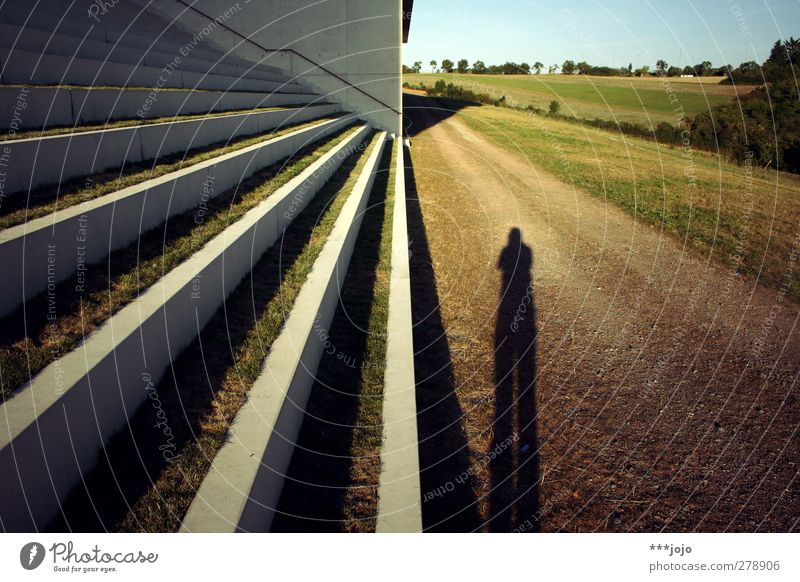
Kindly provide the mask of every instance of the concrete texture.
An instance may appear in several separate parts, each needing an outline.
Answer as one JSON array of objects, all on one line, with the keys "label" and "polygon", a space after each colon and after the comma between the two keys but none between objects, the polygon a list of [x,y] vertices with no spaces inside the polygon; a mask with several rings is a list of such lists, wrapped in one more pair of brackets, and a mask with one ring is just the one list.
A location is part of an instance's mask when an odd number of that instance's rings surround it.
[{"label": "concrete texture", "polygon": [[409,266],[403,143],[399,138],[395,142],[398,152],[392,232],[392,265],[387,332],[386,366],[384,379],[383,426],[383,443],[381,453],[381,470],[376,531],[381,532],[422,532],[422,519],[415,389],[414,360]]},{"label": "concrete texture", "polygon": [[44,527],[57,512],[60,502],[95,464],[98,449],[125,424],[146,397],[146,386],[159,380],[172,360],[192,341],[230,293],[280,235],[294,214],[284,215],[292,204],[298,213],[346,157],[339,152],[350,152],[367,135],[368,125],[363,127],[224,231],[86,338],[82,345],[41,371],[20,393],[0,406],[0,515],[5,531],[32,531]]},{"label": "concrete texture", "polygon": [[51,54],[43,54],[19,50],[0,49],[0,61],[4,64],[0,81],[4,84],[60,85],[67,84],[84,86],[147,87],[269,92],[309,93],[307,86],[293,82],[280,82],[186,70],[178,68],[168,70],[164,67],[141,65]]},{"label": "concrete texture", "polygon": [[[170,217],[198,206],[204,196],[214,197],[262,169],[292,154],[301,148],[332,133],[353,120],[347,117],[327,121],[272,139],[267,135],[263,141],[241,149],[111,193],[80,205],[70,207],[0,232],[0,262],[14,278],[12,283],[0,286],[0,316],[10,313],[24,301],[76,272],[79,263],[91,264],[135,240],[143,233],[161,224]],[[319,107],[321,113],[338,106]],[[143,143],[147,142],[146,133],[139,134]],[[271,123],[267,117],[259,123]],[[299,114],[309,109],[296,110]]]},{"label": "concrete texture", "polygon": [[147,52],[143,52],[141,47],[129,46],[115,42],[107,42],[58,33],[54,33],[0,22],[0,47],[31,52],[84,58],[99,61],[108,61],[162,68],[174,61],[176,55],[181,55],[180,70],[249,78],[284,83],[289,79],[285,73],[263,71],[256,68],[220,62],[223,57],[202,59],[190,52],[188,57],[180,54],[179,50],[160,46],[148,46]]},{"label": "concrete texture", "polygon": [[272,346],[261,373],[249,393],[247,402],[238,413],[230,429],[230,440],[218,453],[183,522],[181,532],[269,531],[298,434],[303,420],[303,414],[324,346],[315,332],[315,327],[329,328],[338,304],[339,291],[343,282],[387,137],[384,131],[369,157],[324,246],[294,304],[281,333]]},{"label": "concrete texture", "polygon": [[15,121],[14,130],[43,129],[51,127],[104,123],[114,120],[125,119],[169,117],[193,114],[214,113],[252,108],[321,103],[325,100],[313,94],[269,93],[177,90],[153,92],[149,90],[88,88],[0,87],[0,110],[12,112],[20,100],[24,101],[24,110],[16,119],[9,117],[0,119],[0,130],[8,130]]},{"label": "concrete texture", "polygon": [[[115,45],[122,56],[131,47],[140,53],[134,63],[153,54],[179,55],[204,60],[222,65],[232,65],[249,69],[254,65],[235,55],[224,53],[209,46],[202,35],[198,37],[197,31],[182,29],[180,22],[169,22],[161,19],[151,10],[146,9],[148,2],[140,3],[129,1],[116,3],[103,14],[99,9],[104,5],[92,0],[78,0],[66,4],[61,0],[39,0],[34,8],[24,3],[13,4],[5,3],[0,10],[0,22],[13,26],[24,27],[32,36],[19,39],[16,48],[38,52],[36,36],[39,31],[53,36],[55,44],[52,53],[74,55],[78,48],[66,53],[76,40],[80,43],[106,43]],[[280,74],[284,72],[265,65],[256,65],[254,70]],[[17,34],[12,34],[11,39],[16,39]],[[97,17],[91,15],[94,10]]]},{"label": "concrete texture", "polygon": [[189,120],[176,120],[130,127],[112,128],[24,139],[0,141],[0,147],[10,161],[5,178],[4,195],[23,194],[42,185],[55,185],[76,177],[88,176],[110,169],[122,168],[127,164],[134,163],[234,139],[238,137],[271,130],[288,124],[306,121],[338,112],[341,108],[332,104],[252,113],[239,113]]},{"label": "concrete texture", "polygon": [[[398,111],[402,110],[401,87],[401,68],[402,24],[400,0],[329,0],[323,3],[312,0],[273,0],[269,2],[247,4],[225,22],[231,28],[251,38],[267,49],[291,48],[331,70]],[[363,114],[375,126],[399,134],[402,130],[401,116],[352,89],[346,84],[303,59],[286,52],[265,53],[260,49],[218,26],[208,37],[209,42],[226,51],[231,50],[247,60],[265,63],[291,72],[316,91],[347,105],[347,109]],[[201,29],[210,21],[190,11],[174,0],[164,0],[153,6],[167,20],[176,19],[188,29]],[[217,17],[230,7],[227,0],[198,0],[194,6],[213,17]]]}]

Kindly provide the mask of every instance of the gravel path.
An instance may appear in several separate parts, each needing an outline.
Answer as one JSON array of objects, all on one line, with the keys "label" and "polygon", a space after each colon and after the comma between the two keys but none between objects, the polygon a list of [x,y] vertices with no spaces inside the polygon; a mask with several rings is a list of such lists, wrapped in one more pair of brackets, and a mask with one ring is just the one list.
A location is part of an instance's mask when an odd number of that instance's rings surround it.
[{"label": "gravel path", "polygon": [[[418,204],[409,207],[415,311],[424,515],[427,530],[656,531],[797,531],[800,502],[800,407],[797,384],[800,362],[799,306],[778,290],[766,288],[682,244],[679,238],[638,222],[628,214],[537,169],[521,155],[513,155],[468,128],[458,116],[480,114],[475,108],[458,115],[439,109],[436,100],[407,94],[405,106]],[[431,264],[435,285],[424,276]],[[787,255],[786,268],[800,269]]]}]

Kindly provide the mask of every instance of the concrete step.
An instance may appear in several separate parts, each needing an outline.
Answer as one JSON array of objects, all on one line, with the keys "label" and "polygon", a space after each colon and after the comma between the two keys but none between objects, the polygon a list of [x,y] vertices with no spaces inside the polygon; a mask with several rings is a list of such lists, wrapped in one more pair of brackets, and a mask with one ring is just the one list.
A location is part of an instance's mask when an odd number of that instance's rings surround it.
[{"label": "concrete step", "polygon": [[378,498],[377,532],[422,532],[421,494],[418,446],[416,394],[414,367],[413,324],[412,320],[406,206],[404,149],[402,140],[398,139],[393,146],[397,148],[395,193],[392,229],[392,263],[387,330],[386,365],[384,378],[383,427],[383,445],[381,451],[381,471]]},{"label": "concrete step", "polygon": [[266,92],[313,93],[304,85],[222,75],[182,70],[179,61],[171,63],[164,67],[140,66],[124,63],[48,54],[17,50],[0,49],[0,64],[2,68],[2,84],[62,85],[131,87],[174,88]]},{"label": "concrete step", "polygon": [[65,357],[44,369],[14,398],[0,405],[0,491],[0,513],[5,531],[30,531],[43,528],[53,517],[67,494],[96,463],[97,451],[119,430],[147,397],[145,386],[159,380],[173,359],[187,346],[256,262],[369,132],[369,126],[361,126],[348,135],[344,140],[235,223],[114,316]]},{"label": "concrete step", "polygon": [[[306,145],[332,133],[352,121],[346,117],[326,121],[276,138],[265,137],[264,141],[140,183],[92,200],[4,230],[0,232],[0,261],[14,277],[13,281],[0,287],[0,317],[9,314],[21,304],[53,284],[63,280],[75,273],[79,265],[99,261],[109,253],[128,244],[144,232],[159,225],[170,217],[200,204],[203,196],[221,192]],[[279,111],[277,116],[259,118],[259,113],[250,121],[253,125],[242,133],[255,133],[277,127],[282,121],[301,120],[292,116],[293,111]],[[235,130],[225,126],[227,120],[222,117],[222,140],[230,139]],[[125,150],[125,144],[112,144],[106,140],[103,151]],[[154,155],[158,155],[159,133],[150,144]],[[141,139],[148,141],[147,132],[152,126],[141,127]],[[193,131],[189,125],[188,140],[192,139]],[[55,252],[64,259],[53,258]]]},{"label": "concrete step", "polygon": [[107,170],[196,148],[246,135],[268,131],[288,124],[312,120],[340,112],[340,105],[325,104],[312,106],[232,114],[222,114],[191,120],[172,120],[126,127],[81,131],[31,138],[0,141],[0,147],[10,163],[5,177],[4,195],[24,194],[38,187],[59,184],[76,177],[88,176]]},{"label": "concrete step", "polygon": [[[184,29],[179,22],[168,22],[150,6],[141,14],[142,5],[130,2],[118,3],[113,10],[94,18],[88,11],[97,9],[97,2],[82,2],[83,6],[71,5],[71,10],[59,1],[57,6],[46,6],[40,3],[33,9],[28,5],[5,3],[0,9],[0,22],[33,30],[70,36],[83,40],[115,43],[121,46],[134,48],[142,52],[153,51],[176,55],[190,47],[193,56],[213,62],[249,68],[254,65],[237,55],[227,54],[209,45],[202,37],[197,37],[198,32]],[[281,74],[279,69],[258,63],[255,68],[260,71]],[[126,18],[119,18],[120,13]]]},{"label": "concrete step", "polygon": [[29,52],[123,63],[139,66],[163,68],[173,62],[179,53],[180,59],[179,67],[181,70],[255,79],[280,83],[294,83],[286,73],[263,72],[256,68],[223,63],[209,58],[203,59],[194,54],[194,49],[181,53],[157,47],[148,47],[144,51],[140,48],[123,45],[118,43],[87,39],[69,35],[37,30],[32,28],[0,23],[0,47],[9,50],[21,50]]},{"label": "concrete step", "polygon": [[18,112],[0,120],[0,130],[44,129],[59,126],[73,126],[127,119],[146,119],[194,114],[213,113],[252,108],[274,107],[290,105],[322,104],[323,98],[313,94],[233,92],[219,91],[165,90],[154,92],[149,89],[72,87],[0,86],[0,111]]},{"label": "concrete step", "polygon": [[112,24],[124,28],[129,26],[138,28],[144,32],[158,33],[168,29],[171,35],[177,36],[181,33],[170,23],[160,18],[153,12],[146,9],[148,2],[138,3],[129,1],[113,3],[99,3],[93,0],[72,0],[66,4],[60,0],[38,0],[35,6],[35,11],[58,17],[64,21],[69,21],[85,28],[91,25],[98,25],[107,26]]},{"label": "concrete step", "polygon": [[182,523],[181,532],[269,531],[302,420],[305,407],[324,345],[317,336],[316,330],[329,328],[338,304],[339,290],[344,279],[386,140],[386,133],[382,132],[324,247],[291,310],[282,331],[272,346],[259,376],[248,394],[248,401],[238,413],[230,429],[230,438],[217,455]]}]

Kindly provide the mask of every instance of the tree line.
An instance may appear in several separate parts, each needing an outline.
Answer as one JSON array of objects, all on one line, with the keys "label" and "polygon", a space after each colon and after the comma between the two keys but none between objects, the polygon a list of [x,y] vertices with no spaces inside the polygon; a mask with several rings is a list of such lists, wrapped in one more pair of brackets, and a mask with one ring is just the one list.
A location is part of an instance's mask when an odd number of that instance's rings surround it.
[{"label": "tree line", "polygon": [[[796,78],[796,64],[800,62],[800,39],[789,38],[775,42],[766,61],[760,65],[754,62],[743,63],[735,69],[728,67],[725,82],[756,84],[757,88],[730,101],[682,120],[676,125],[661,121],[655,128],[629,123],[597,119],[577,119],[561,115],[558,101],[553,101],[547,112],[530,105],[522,107],[508,103],[504,95],[498,99],[471,91],[440,79],[432,88],[425,88],[429,94],[461,101],[468,101],[526,110],[533,113],[557,117],[676,145],[684,145],[688,134],[692,146],[711,151],[718,151],[735,161],[800,173],[800,98]],[[663,77],[670,76],[670,68],[664,60],[656,64],[656,75]],[[714,71],[709,62],[705,67],[694,66],[694,74],[711,75]],[[565,74],[591,74],[575,70]]]},{"label": "tree line", "polygon": [[[671,65],[665,60],[659,58],[653,69],[646,65],[635,69],[630,62],[627,67],[616,67],[591,65],[584,61],[578,62],[567,60],[560,64],[546,65],[539,61],[530,64],[526,62],[517,63],[509,61],[501,65],[487,65],[480,59],[470,65],[466,58],[456,61],[444,58],[440,63],[434,59],[429,62],[430,73],[445,73],[505,75],[517,75],[540,74],[545,70],[550,74],[560,73],[566,75],[620,76],[627,77],[662,76],[675,77],[684,75],[693,76],[723,76],[730,80],[741,82],[754,78],[759,66],[753,61],[742,63],[736,69],[730,65],[716,67],[709,61],[703,61],[699,63],[682,67]],[[423,62],[417,61],[410,67],[403,64],[403,72],[409,74],[423,72]]]}]

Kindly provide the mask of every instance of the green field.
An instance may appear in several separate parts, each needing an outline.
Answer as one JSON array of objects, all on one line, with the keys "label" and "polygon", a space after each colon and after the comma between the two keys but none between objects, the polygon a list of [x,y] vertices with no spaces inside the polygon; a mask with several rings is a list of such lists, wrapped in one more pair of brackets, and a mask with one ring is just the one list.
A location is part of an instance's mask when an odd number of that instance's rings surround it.
[{"label": "green field", "polygon": [[[582,118],[597,118],[638,123],[646,126],[664,121],[675,124],[676,110],[680,105],[686,115],[695,114],[735,98],[737,93],[747,92],[753,88],[720,84],[721,78],[664,78],[644,78],[600,77],[577,75],[486,75],[460,74],[404,74],[404,81],[414,85],[432,86],[439,79],[463,86],[477,93],[490,94],[497,98],[504,96],[513,104],[523,106],[532,105],[546,110],[553,99],[561,102],[561,114]],[[670,101],[667,85],[675,97]]]},{"label": "green field", "polygon": [[553,174],[565,182],[618,206],[645,222],[661,226],[689,244],[750,275],[759,275],[761,282],[774,288],[786,285],[788,294],[800,300],[800,276],[795,272],[786,272],[786,265],[796,248],[797,218],[800,214],[800,176],[762,168],[734,165],[711,153],[695,150],[689,155],[681,149],[538,115],[489,106],[469,106],[455,113],[473,130],[479,132],[514,154],[522,153],[535,165]]}]

